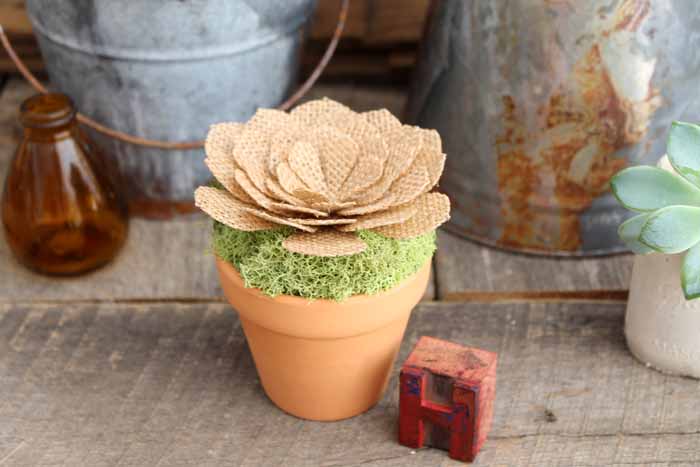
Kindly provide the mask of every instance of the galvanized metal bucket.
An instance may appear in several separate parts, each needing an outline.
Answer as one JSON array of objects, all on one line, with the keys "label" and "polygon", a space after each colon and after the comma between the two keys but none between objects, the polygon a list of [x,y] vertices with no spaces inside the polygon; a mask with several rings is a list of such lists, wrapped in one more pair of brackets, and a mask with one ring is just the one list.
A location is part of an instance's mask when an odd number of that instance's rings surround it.
[{"label": "galvanized metal bucket", "polygon": [[[27,8],[53,87],[71,96],[81,111],[98,122],[125,133],[167,141],[188,141],[201,139],[213,122],[245,120],[259,107],[275,107],[285,98],[296,79],[304,27],[314,7],[315,0],[195,0],[186,2],[171,0],[27,0]],[[210,175],[203,163],[203,150],[167,151],[128,144],[96,133],[93,137],[115,161],[126,181],[132,205],[148,214],[162,214],[179,201],[190,202],[195,187],[206,182]]]},{"label": "galvanized metal bucket", "polygon": [[513,250],[560,255],[596,255],[625,250],[616,233],[617,225],[628,215],[609,193],[609,178],[628,163],[653,163],[664,153],[667,130],[672,120],[700,121],[700,35],[696,34],[700,23],[700,2],[693,0],[612,0],[604,1],[535,0],[453,1],[434,1],[408,110],[409,120],[440,131],[448,158],[441,186],[454,202],[450,229],[464,236]]}]

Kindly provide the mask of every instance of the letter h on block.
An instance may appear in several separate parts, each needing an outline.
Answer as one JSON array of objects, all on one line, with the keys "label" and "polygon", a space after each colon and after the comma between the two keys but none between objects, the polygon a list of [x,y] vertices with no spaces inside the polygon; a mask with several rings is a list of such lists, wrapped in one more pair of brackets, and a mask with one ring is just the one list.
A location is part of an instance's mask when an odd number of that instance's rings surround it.
[{"label": "letter h on block", "polygon": [[401,444],[414,448],[420,448],[426,445],[448,450],[451,458],[472,462],[486,438],[492,420],[497,358],[496,354],[477,349],[468,348],[429,337],[422,337],[402,368],[400,376],[400,405],[399,440]]}]

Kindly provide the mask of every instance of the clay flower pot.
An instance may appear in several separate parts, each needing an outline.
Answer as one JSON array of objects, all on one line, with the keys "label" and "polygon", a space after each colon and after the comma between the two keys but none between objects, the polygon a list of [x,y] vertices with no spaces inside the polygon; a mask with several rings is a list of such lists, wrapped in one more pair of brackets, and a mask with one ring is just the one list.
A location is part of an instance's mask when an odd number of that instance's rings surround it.
[{"label": "clay flower pot", "polygon": [[271,400],[284,411],[304,419],[331,421],[355,416],[367,410],[377,403],[384,391],[412,309],[423,296],[430,275],[430,260],[418,272],[390,290],[370,296],[357,295],[341,302],[326,300],[312,300],[291,296],[268,297],[255,288],[246,288],[237,270],[229,263],[217,258],[217,265],[223,290],[229,302],[238,312],[263,388]]}]

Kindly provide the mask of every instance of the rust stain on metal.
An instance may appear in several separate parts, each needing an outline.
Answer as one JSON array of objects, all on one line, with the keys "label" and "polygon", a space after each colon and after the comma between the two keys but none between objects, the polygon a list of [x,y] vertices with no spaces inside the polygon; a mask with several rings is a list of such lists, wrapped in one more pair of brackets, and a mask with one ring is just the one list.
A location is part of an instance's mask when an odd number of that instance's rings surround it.
[{"label": "rust stain on metal", "polygon": [[[626,0],[621,5],[616,16],[617,20],[614,30],[621,31],[621,30],[636,31],[644,20],[648,15],[650,11],[650,1],[646,0],[641,2],[637,0]],[[610,34],[606,30],[605,35]]]},{"label": "rust stain on metal", "polygon": [[[503,220],[500,243],[505,246],[551,249],[570,251],[579,249],[581,244],[579,215],[600,195],[608,190],[610,178],[627,163],[614,155],[618,150],[643,139],[652,116],[661,103],[659,92],[649,86],[645,97],[631,98],[616,84],[610,67],[616,65],[605,61],[601,51],[602,44],[595,42],[573,66],[563,81],[536,110],[538,121],[536,129],[512,96],[503,96],[503,131],[496,139],[498,176]],[[636,30],[649,12],[649,2],[624,1],[616,13],[612,29],[603,30],[598,42],[619,31],[629,36],[629,30]]]}]

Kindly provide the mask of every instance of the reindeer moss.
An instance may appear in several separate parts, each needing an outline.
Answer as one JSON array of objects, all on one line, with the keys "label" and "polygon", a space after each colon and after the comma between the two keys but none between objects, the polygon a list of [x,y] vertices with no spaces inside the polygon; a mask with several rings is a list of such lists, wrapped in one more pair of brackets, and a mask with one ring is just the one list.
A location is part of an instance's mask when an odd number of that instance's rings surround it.
[{"label": "reindeer moss", "polygon": [[269,231],[249,232],[240,231],[215,221],[213,232],[213,249],[215,254],[234,265],[244,279],[246,287],[259,288],[269,296],[286,295],[300,296],[311,299],[331,299],[339,301],[358,294],[375,294],[393,287],[418,271],[431,257],[435,250],[436,234],[432,232],[416,238],[404,240],[390,239],[370,231],[358,231],[359,237],[367,243],[368,248],[360,254],[340,257],[318,257],[289,252],[282,247],[282,241],[292,233],[292,229],[284,228]]}]

